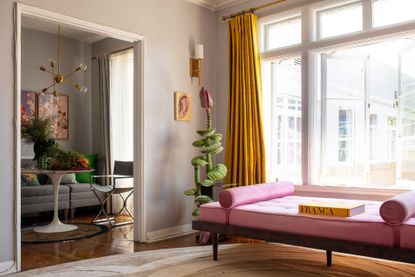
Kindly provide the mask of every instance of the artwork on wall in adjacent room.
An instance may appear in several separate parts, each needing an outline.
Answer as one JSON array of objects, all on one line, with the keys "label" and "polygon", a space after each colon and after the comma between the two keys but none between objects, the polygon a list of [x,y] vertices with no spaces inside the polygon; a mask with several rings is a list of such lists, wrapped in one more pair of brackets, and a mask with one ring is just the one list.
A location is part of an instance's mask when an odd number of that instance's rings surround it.
[{"label": "artwork on wall in adjacent room", "polygon": [[22,121],[27,120],[29,120],[37,116],[37,101],[36,92],[32,91],[22,91],[21,96],[21,119]]},{"label": "artwork on wall in adjacent room", "polygon": [[52,127],[52,135],[54,139],[60,140],[64,140],[68,139],[68,103],[68,95],[62,95],[54,96],[51,94],[46,94],[38,96],[38,117],[49,117],[53,120]]},{"label": "artwork on wall in adjacent room", "polygon": [[191,95],[190,93],[180,92],[175,92],[174,100],[175,106],[175,120],[182,121],[190,121],[192,116],[191,111],[191,103],[192,105],[191,99]]}]

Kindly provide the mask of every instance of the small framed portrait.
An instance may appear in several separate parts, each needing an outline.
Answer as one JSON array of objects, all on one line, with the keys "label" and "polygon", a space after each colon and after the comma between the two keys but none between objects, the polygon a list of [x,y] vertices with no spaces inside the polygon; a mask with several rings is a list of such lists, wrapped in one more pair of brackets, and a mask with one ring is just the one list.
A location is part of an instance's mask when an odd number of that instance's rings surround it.
[{"label": "small framed portrait", "polygon": [[21,94],[21,119],[22,121],[34,119],[37,115],[37,97],[36,92],[32,91],[22,91]]},{"label": "small framed portrait", "polygon": [[38,96],[38,117],[48,117],[53,120],[52,125],[52,135],[54,139],[61,140],[67,140],[69,136],[68,108],[68,104],[69,100],[67,95],[62,95],[54,96],[50,94],[46,94]]},{"label": "small framed portrait", "polygon": [[180,92],[175,92],[174,96],[175,110],[175,120],[180,121],[190,121],[192,116],[191,111],[191,107],[192,103],[191,99],[191,95],[190,93]]}]

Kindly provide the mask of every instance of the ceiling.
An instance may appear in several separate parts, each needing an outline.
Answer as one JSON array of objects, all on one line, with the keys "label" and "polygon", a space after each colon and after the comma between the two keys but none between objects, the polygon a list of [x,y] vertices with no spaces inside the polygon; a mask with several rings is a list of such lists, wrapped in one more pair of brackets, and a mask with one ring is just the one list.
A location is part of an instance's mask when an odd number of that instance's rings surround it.
[{"label": "ceiling", "polygon": [[[26,28],[40,31],[53,34],[57,34],[58,24],[48,20],[43,20],[38,18],[26,16],[22,16],[21,23],[23,28]],[[88,43],[92,43],[101,40],[105,38],[104,36],[80,30],[64,24],[61,24],[61,36],[77,40]]]},{"label": "ceiling", "polygon": [[216,11],[227,8],[231,6],[239,4],[245,2],[249,1],[247,0],[186,0],[186,1],[205,7],[211,10]]}]

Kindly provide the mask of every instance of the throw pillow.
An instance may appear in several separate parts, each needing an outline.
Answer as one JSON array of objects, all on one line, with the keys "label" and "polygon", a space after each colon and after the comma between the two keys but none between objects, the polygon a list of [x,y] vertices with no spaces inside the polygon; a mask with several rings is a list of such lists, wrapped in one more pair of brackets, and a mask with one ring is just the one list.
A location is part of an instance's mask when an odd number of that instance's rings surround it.
[{"label": "throw pillow", "polygon": [[21,186],[39,186],[40,184],[39,182],[36,174],[28,173],[25,173],[21,174]]},{"label": "throw pillow", "polygon": [[96,169],[97,159],[98,155],[96,154],[85,154],[87,155],[82,155],[88,160],[89,164],[89,167],[95,171],[83,173],[76,173],[76,180],[80,183],[90,183],[90,180],[91,176],[95,175]]},{"label": "throw pillow", "polygon": [[61,184],[74,184],[78,183],[76,177],[75,173],[71,173],[73,174],[68,174],[64,175],[61,181]]}]

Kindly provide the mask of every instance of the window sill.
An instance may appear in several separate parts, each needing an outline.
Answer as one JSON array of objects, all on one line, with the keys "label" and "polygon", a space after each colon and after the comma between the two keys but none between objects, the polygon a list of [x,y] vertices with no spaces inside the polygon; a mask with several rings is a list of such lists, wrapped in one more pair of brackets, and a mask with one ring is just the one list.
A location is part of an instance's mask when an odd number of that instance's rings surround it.
[{"label": "window sill", "polygon": [[393,189],[371,188],[340,187],[328,186],[306,185],[295,185],[295,191],[294,195],[301,196],[321,197],[326,198],[358,199],[366,200],[383,201],[388,199],[396,195],[409,191],[404,189]]}]

